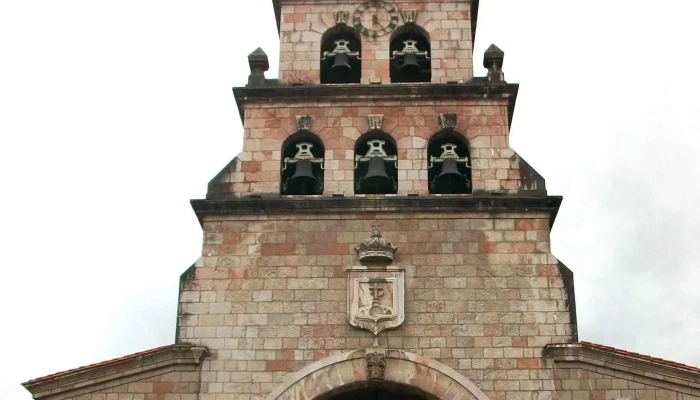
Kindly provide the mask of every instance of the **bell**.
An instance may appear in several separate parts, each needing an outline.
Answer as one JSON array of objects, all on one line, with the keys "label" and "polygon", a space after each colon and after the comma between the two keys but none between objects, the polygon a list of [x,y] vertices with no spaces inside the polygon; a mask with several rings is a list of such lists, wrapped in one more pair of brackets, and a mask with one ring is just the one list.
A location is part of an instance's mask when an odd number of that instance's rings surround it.
[{"label": "bell", "polygon": [[436,189],[440,193],[444,193],[448,194],[453,193],[463,193],[466,189],[466,181],[464,175],[459,170],[455,159],[446,158],[442,163],[442,168],[440,173],[435,178]]},{"label": "bell", "polygon": [[334,56],[334,62],[331,68],[331,70],[351,70],[352,68],[349,63],[349,59],[347,54],[343,53],[339,53]]},{"label": "bell", "polygon": [[403,59],[403,63],[399,69],[402,74],[413,75],[419,75],[422,70],[418,63],[418,59],[416,54],[410,53],[406,53]]},{"label": "bell", "polygon": [[371,158],[368,163],[367,172],[360,182],[360,187],[363,193],[372,194],[384,194],[393,192],[393,182],[389,175],[386,173],[385,162],[382,158]]},{"label": "bell", "polygon": [[295,168],[294,175],[289,178],[286,185],[287,187],[286,194],[298,194],[300,195],[315,194],[318,183],[318,179],[314,176],[311,161],[307,160],[298,160],[295,164]]}]

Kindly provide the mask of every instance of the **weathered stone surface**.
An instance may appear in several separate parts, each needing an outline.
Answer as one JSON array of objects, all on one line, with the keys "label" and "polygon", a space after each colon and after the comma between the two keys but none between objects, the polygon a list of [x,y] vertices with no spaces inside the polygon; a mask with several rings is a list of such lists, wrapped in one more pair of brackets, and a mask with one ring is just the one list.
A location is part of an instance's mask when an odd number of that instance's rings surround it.
[{"label": "weathered stone surface", "polygon": [[[432,51],[432,83],[461,81],[469,81],[473,75],[473,63],[472,59],[473,39],[472,4],[468,1],[414,1],[400,2],[399,8],[404,11],[399,27],[405,23],[413,23],[421,27],[430,35]],[[342,0],[333,0],[320,3],[280,3],[280,82],[285,83],[320,83],[320,45],[318,41],[323,33],[332,28],[339,22],[347,21],[346,15],[352,16],[360,1],[349,2]],[[384,35],[376,38],[360,35],[362,47],[362,83],[390,83],[390,46],[391,35]],[[342,18],[338,18],[339,12],[343,12]]]}]

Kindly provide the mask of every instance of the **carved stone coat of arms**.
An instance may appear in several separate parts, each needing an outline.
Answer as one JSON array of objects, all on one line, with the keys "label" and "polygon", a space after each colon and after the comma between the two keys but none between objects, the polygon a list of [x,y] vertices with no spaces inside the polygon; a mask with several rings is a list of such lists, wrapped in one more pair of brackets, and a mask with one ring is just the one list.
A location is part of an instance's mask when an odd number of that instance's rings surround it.
[{"label": "carved stone coat of arms", "polygon": [[375,270],[362,267],[349,268],[348,303],[348,311],[349,321],[352,326],[371,331],[376,337],[381,331],[398,327],[405,319],[404,306],[404,269],[389,269]]}]

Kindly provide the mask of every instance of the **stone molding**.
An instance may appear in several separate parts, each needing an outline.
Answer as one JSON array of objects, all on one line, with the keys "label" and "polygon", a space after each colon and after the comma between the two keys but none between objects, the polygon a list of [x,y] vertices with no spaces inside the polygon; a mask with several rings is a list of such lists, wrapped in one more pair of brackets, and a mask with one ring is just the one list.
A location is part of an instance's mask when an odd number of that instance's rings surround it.
[{"label": "stone molding", "polygon": [[634,357],[631,352],[627,355],[599,348],[582,343],[573,343],[569,344],[550,344],[545,347],[544,355],[551,358],[554,362],[554,367],[558,369],[565,369],[578,368],[606,375],[611,375],[622,379],[693,395],[700,396],[700,370],[690,367],[684,369],[679,366],[667,365],[647,359]]},{"label": "stone molding", "polygon": [[350,99],[357,101],[369,100],[374,101],[413,101],[424,99],[429,101],[444,100],[468,100],[501,99],[508,101],[508,124],[511,125],[518,93],[519,85],[510,83],[495,85],[491,84],[484,78],[475,78],[467,83],[455,84],[407,84],[403,83],[376,85],[274,85],[250,87],[236,87],[232,89],[242,122],[245,121],[245,109],[247,104],[262,103],[268,104],[276,102],[284,103],[299,102],[332,102],[346,101]]},{"label": "stone molding", "polygon": [[[451,368],[433,359],[400,350],[386,350],[383,380],[389,382],[413,387],[441,399],[451,399],[474,398],[478,400],[490,400],[472,381]],[[367,374],[366,349],[361,349],[350,352],[337,354],[313,363],[299,371],[289,375],[285,381],[277,386],[263,400],[280,400],[313,399],[341,387],[354,384],[365,384],[370,380]]]},{"label": "stone molding", "polygon": [[66,399],[89,393],[132,382],[173,371],[193,371],[197,368],[208,351],[206,347],[198,347],[187,345],[173,345],[88,366],[32,380],[21,384],[32,394],[34,399],[49,398],[53,400]]},{"label": "stone molding", "polygon": [[380,210],[387,213],[430,212],[541,212],[550,214],[550,228],[553,224],[562,200],[561,196],[532,197],[522,196],[487,196],[469,195],[416,197],[412,196],[352,197],[345,198],[323,197],[283,197],[279,195],[263,196],[262,195],[217,200],[213,199],[199,200],[191,200],[191,205],[201,225],[205,216],[226,215],[256,215],[323,213],[343,213],[376,212]]}]

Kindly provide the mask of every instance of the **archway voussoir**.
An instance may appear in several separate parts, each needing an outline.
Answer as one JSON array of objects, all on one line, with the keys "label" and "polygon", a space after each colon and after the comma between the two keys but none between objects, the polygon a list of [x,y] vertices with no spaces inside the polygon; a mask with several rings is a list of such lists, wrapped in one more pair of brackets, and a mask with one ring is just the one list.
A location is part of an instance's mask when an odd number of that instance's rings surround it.
[{"label": "archway voussoir", "polygon": [[361,382],[367,380],[367,375],[366,362],[363,358],[352,360],[352,364],[353,376],[354,382]]},{"label": "archway voussoir", "polygon": [[389,350],[386,355],[383,380],[367,382],[367,366],[363,349],[348,353],[337,354],[309,365],[291,376],[266,396],[264,400],[317,400],[341,388],[348,388],[356,384],[366,388],[368,384],[389,385],[397,385],[417,390],[432,398],[444,400],[489,400],[487,396],[471,381],[451,368],[433,359],[398,350]]},{"label": "archway voussoir", "polygon": [[473,400],[474,396],[464,388],[457,387],[447,392],[443,395],[442,400]]}]

